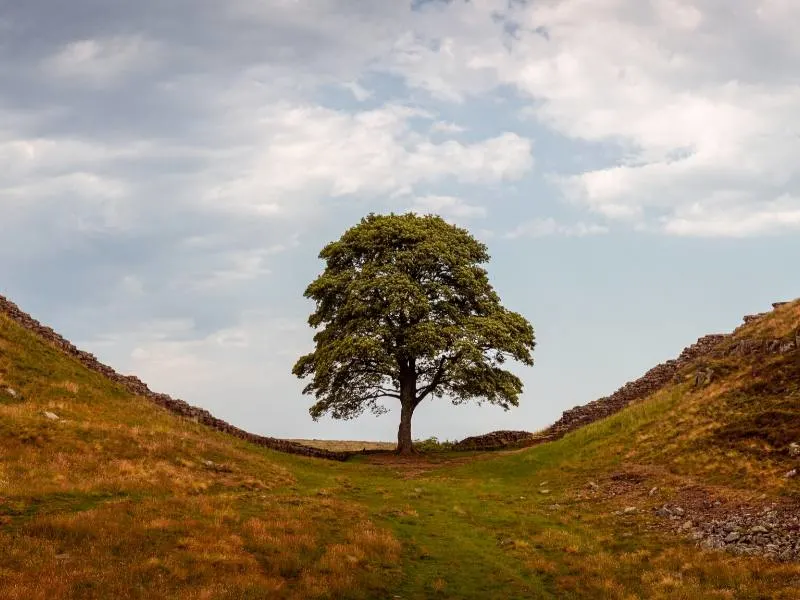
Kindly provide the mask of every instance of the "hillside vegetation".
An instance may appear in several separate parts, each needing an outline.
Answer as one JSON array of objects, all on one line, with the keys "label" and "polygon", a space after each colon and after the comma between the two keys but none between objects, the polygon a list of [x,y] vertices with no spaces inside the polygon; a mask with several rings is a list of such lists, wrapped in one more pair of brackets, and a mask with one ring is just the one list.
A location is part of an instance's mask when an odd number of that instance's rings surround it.
[{"label": "hillside vegetation", "polygon": [[72,598],[780,598],[800,598],[800,541],[796,537],[800,478],[789,475],[800,463],[791,444],[800,441],[800,352],[787,346],[800,328],[800,302],[793,302],[748,323],[722,342],[718,353],[682,368],[670,384],[612,416],[567,434],[564,438],[528,449],[490,453],[439,453],[408,458],[385,455],[355,457],[343,463],[278,453],[179,417],[81,365],[2,314],[0,322],[0,599]]}]

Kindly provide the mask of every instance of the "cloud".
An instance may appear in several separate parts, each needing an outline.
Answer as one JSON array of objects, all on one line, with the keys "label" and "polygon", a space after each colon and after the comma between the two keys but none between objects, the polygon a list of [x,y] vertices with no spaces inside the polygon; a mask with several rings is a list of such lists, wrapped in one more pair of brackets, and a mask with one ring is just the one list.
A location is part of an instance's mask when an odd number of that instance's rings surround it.
[{"label": "cloud", "polygon": [[463,199],[451,196],[445,196],[429,195],[415,198],[411,210],[415,212],[427,214],[431,213],[465,219],[485,217],[487,213],[486,208],[481,206],[467,204]]},{"label": "cloud", "polygon": [[388,196],[406,192],[418,185],[442,181],[448,178],[467,183],[482,183],[519,179],[533,166],[531,141],[510,131],[472,144],[451,140],[435,142],[411,126],[410,121],[415,118],[428,118],[426,113],[406,107],[389,105],[372,110],[348,112],[311,105],[279,105],[266,108],[250,128],[255,134],[252,145],[242,152],[238,170],[210,189],[206,197],[207,204],[226,210],[242,210],[263,214],[294,213],[304,206],[303,199],[350,196]]},{"label": "cloud", "polygon": [[81,84],[87,83],[101,87],[106,86],[125,79],[132,74],[155,64],[159,57],[159,45],[153,41],[137,36],[115,37],[103,39],[86,39],[69,42],[56,53],[44,61],[44,69],[47,74],[56,78],[71,79]]},{"label": "cloud", "polygon": [[722,202],[715,206],[709,206],[705,204],[696,204],[682,210],[676,215],[664,218],[662,222],[663,229],[668,233],[681,236],[702,237],[750,237],[772,233],[790,233],[800,227],[800,198],[786,196],[755,206],[745,202],[738,205]]},{"label": "cloud", "polygon": [[605,234],[609,232],[609,228],[605,226],[591,223],[560,224],[554,218],[540,218],[523,222],[504,236],[509,239],[514,239],[524,237],[529,237],[536,238],[557,235],[572,237],[581,237]]},{"label": "cloud", "polygon": [[355,99],[360,102],[363,102],[373,97],[373,92],[365,88],[356,82],[348,82],[342,85],[344,88],[350,91]]},{"label": "cloud", "polygon": [[458,125],[454,123],[442,121],[437,121],[431,125],[430,131],[434,132],[447,133],[451,134],[456,133],[461,133],[467,130],[465,127]]},{"label": "cloud", "polygon": [[279,244],[271,247],[224,251],[214,256],[215,262],[222,262],[222,266],[212,267],[207,264],[203,265],[202,273],[193,280],[186,281],[188,285],[197,290],[212,290],[222,288],[229,288],[238,283],[254,281],[262,278],[271,273],[268,263],[269,258],[286,251],[286,246]]},{"label": "cloud", "polygon": [[[760,212],[771,211],[780,197],[800,191],[793,164],[800,148],[800,74],[800,45],[794,32],[800,24],[800,6],[787,0],[762,0],[732,12],[727,2],[693,2],[689,0],[655,0],[645,4],[631,0],[549,0],[533,3],[486,2],[437,4],[428,8],[429,22],[404,38],[386,60],[387,68],[404,76],[408,84],[447,100],[462,102],[508,85],[529,101],[524,113],[560,134],[576,140],[614,144],[619,152],[613,164],[562,177],[566,198],[606,217],[626,219],[638,225],[665,223],[692,204],[712,205],[720,192],[745,191],[747,204]],[[777,209],[758,232],[764,234],[797,226],[789,215]]]}]

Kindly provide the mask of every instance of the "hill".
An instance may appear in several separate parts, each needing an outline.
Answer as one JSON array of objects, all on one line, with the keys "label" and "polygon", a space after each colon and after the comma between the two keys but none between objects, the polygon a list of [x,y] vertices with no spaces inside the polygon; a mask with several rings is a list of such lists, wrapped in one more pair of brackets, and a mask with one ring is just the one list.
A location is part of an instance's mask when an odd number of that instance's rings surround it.
[{"label": "hill", "polygon": [[0,309],[0,598],[737,598],[796,598],[800,596],[800,546],[798,452],[800,409],[799,301],[794,301],[751,320],[705,352],[681,363],[667,382],[619,406],[619,411],[531,448],[487,453],[436,453],[406,460],[390,455],[355,456],[345,463],[277,452],[296,447],[260,441],[190,412],[183,415],[161,397],[96,368],[50,333]]}]

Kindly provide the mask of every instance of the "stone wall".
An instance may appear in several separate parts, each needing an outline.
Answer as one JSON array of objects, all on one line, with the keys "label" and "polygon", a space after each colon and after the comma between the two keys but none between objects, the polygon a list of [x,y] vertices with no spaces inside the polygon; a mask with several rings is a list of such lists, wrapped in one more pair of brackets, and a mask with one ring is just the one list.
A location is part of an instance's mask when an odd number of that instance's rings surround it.
[{"label": "stone wall", "polygon": [[517,431],[501,430],[482,435],[465,438],[455,444],[454,448],[458,450],[471,450],[482,451],[500,449],[516,445],[531,438],[533,434],[527,431]]},{"label": "stone wall", "polygon": [[110,367],[99,362],[95,356],[79,349],[50,328],[43,325],[24,312],[16,305],[0,294],[0,313],[4,314],[25,328],[31,331],[76,360],[89,369],[96,372],[121,385],[130,392],[143,397],[174,414],[205,425],[215,430],[226,433],[260,446],[287,453],[336,460],[345,460],[353,453],[327,451],[323,449],[313,448],[296,442],[249,433],[215,417],[208,411],[191,405],[182,400],[173,398],[168,395],[154,392],[143,382],[135,376],[126,376],[118,373]]}]

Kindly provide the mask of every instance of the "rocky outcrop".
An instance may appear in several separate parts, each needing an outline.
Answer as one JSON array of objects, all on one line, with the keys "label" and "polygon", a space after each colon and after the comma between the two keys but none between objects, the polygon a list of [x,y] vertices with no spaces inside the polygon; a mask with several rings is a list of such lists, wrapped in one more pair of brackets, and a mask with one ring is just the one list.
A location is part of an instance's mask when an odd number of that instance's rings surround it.
[{"label": "rocky outcrop", "polygon": [[740,555],[759,555],[783,561],[794,561],[800,559],[800,518],[797,512],[797,507],[784,507],[773,505],[757,509],[746,507],[719,509],[708,515],[709,511],[690,509],[686,510],[679,506],[666,504],[654,509],[656,516],[671,520],[672,528],[696,541],[699,546],[709,549],[725,550]]},{"label": "rocky outcrop", "polygon": [[182,400],[173,398],[168,395],[154,392],[143,382],[135,376],[121,375],[110,367],[98,361],[94,355],[79,349],[50,328],[43,325],[0,294],[0,312],[73,358],[89,369],[98,373],[119,384],[131,393],[145,398],[174,414],[255,444],[282,452],[320,458],[336,460],[346,460],[351,453],[329,451],[282,439],[256,435],[243,430],[215,417],[205,409],[193,406]]}]

